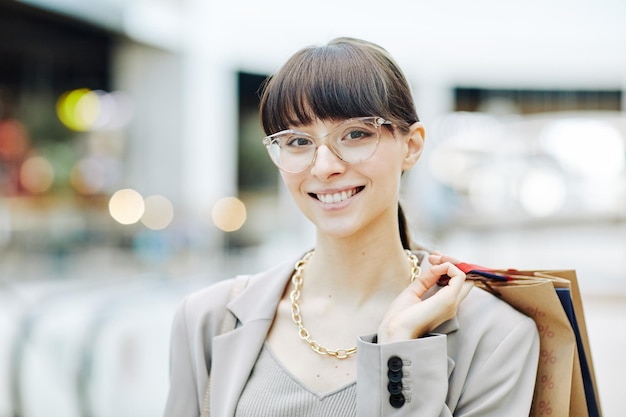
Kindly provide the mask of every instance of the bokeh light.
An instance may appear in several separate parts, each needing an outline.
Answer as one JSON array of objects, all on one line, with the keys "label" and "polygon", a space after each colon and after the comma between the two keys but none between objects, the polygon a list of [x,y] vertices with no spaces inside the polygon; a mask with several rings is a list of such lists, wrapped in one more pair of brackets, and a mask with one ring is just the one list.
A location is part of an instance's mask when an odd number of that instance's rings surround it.
[{"label": "bokeh light", "polygon": [[565,181],[561,175],[553,170],[542,168],[535,168],[527,173],[522,180],[519,193],[520,202],[525,211],[531,215],[537,217],[547,216],[556,213],[564,204],[567,192]]},{"label": "bokeh light", "polygon": [[55,174],[52,164],[45,158],[41,156],[33,156],[24,161],[20,169],[20,182],[26,191],[36,194],[43,193],[50,189],[54,181]]},{"label": "bokeh light", "polygon": [[121,224],[128,225],[137,223],[143,215],[145,211],[145,205],[144,200],[140,193],[132,189],[122,189],[113,194],[109,201],[109,210],[111,217]]},{"label": "bokeh light", "polygon": [[240,229],[246,221],[247,215],[245,206],[242,201],[234,197],[225,197],[218,200],[213,206],[211,213],[212,220],[216,227],[226,232],[232,232]]},{"label": "bokeh light", "polygon": [[17,159],[23,155],[28,148],[29,142],[27,131],[23,124],[15,120],[6,120],[4,121],[0,121],[0,159],[11,160]]},{"label": "bokeh light", "polygon": [[72,130],[80,132],[94,130],[113,129],[125,126],[130,120],[132,116],[132,102],[128,96],[121,92],[116,92],[108,93],[104,91],[98,90],[93,91],[86,88],[81,88],[63,93],[56,103],[57,115],[60,121],[67,127]]},{"label": "bokeh light", "polygon": [[476,170],[468,175],[468,187],[467,191],[470,204],[480,212],[494,214],[504,211],[509,202],[509,195],[508,197],[509,187],[506,179],[501,173],[498,167],[494,165],[492,166],[486,166]]},{"label": "bokeh light", "polygon": [[63,93],[57,102],[57,114],[61,122],[70,129],[76,131],[87,131],[97,118],[99,110],[99,103],[97,95],[92,91],[86,88],[82,88]]},{"label": "bokeh light", "polygon": [[620,174],[625,166],[625,150],[624,139],[619,131],[608,123],[600,120],[569,119],[555,121],[546,126],[541,133],[540,141],[547,153],[554,156],[562,165],[566,169],[573,173],[588,177],[613,177]]},{"label": "bokeh light", "polygon": [[134,106],[133,101],[127,93],[120,91],[114,91],[101,95],[101,102],[103,111],[96,127],[111,129],[117,129],[126,126],[132,118],[134,113]]},{"label": "bokeh light", "polygon": [[152,195],[144,199],[145,211],[141,218],[141,222],[150,229],[157,230],[165,229],[172,221],[174,217],[174,211],[172,203],[165,197],[161,195]]},{"label": "bokeh light", "polygon": [[102,191],[106,183],[106,168],[100,160],[94,157],[89,157],[79,160],[74,166],[70,175],[70,181],[75,190],[80,193],[86,195],[91,195],[96,194]]}]

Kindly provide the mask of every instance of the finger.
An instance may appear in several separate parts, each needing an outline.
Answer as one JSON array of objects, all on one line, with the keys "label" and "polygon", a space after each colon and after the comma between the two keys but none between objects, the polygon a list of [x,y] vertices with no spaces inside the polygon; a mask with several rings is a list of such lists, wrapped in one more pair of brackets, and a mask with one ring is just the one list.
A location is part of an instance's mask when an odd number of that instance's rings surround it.
[{"label": "finger", "polygon": [[443,263],[441,254],[437,253],[433,253],[428,256],[429,263],[432,265],[437,265]]},{"label": "finger", "polygon": [[431,267],[431,272],[441,277],[445,277],[445,284],[440,285],[444,287],[441,291],[454,293],[456,295],[460,291],[462,286],[466,279],[466,275],[458,268],[454,265],[450,263],[443,263],[443,264]]},{"label": "finger", "polygon": [[[453,257],[446,255],[442,255],[438,253],[429,256],[429,262],[433,265],[439,265],[446,262],[449,262],[456,265],[461,261]],[[443,287],[447,286],[450,279],[450,276],[443,274],[437,283],[439,286]]]},{"label": "finger", "polygon": [[461,289],[458,295],[457,296],[457,304],[460,304],[467,296],[470,292],[471,290],[474,286],[474,281],[469,280],[465,280],[467,281],[464,281]]},{"label": "finger", "polygon": [[465,280],[465,274],[451,263],[445,263],[438,265],[434,265],[422,272],[418,278],[408,286],[406,290],[400,295],[404,303],[414,303],[415,297],[421,298],[428,289],[435,285],[442,275],[450,276],[450,283],[453,287],[451,291],[456,295],[460,290],[461,285]]},{"label": "finger", "polygon": [[443,264],[444,270],[448,272],[452,275],[450,285],[441,289],[431,297],[424,301],[407,306],[408,318],[407,324],[409,328],[415,329],[414,337],[423,333],[430,331],[443,322],[453,317],[456,313],[460,302],[467,296],[473,285],[473,281],[466,281],[464,274],[451,264]]},{"label": "finger", "polygon": [[429,256],[428,259],[431,264],[434,265],[443,264],[441,263],[449,262],[453,264],[457,264],[461,261],[460,260],[451,256],[443,254],[437,251],[433,251]]},{"label": "finger", "polygon": [[440,276],[447,275],[451,281],[454,277],[461,277],[464,281],[465,277],[465,273],[460,270],[457,266],[450,262],[444,262],[437,265],[433,265],[431,268],[431,273]]},{"label": "finger", "polygon": [[413,296],[416,296],[421,298],[426,291],[435,285],[440,276],[439,274],[433,273],[433,267],[421,271],[422,272],[407,288]]},{"label": "finger", "polygon": [[436,283],[439,278],[447,272],[450,267],[454,268],[458,270],[454,265],[447,263],[442,264],[433,265],[429,268],[422,271],[422,272],[413,283],[408,287],[416,293],[414,294],[420,297],[430,288]]}]

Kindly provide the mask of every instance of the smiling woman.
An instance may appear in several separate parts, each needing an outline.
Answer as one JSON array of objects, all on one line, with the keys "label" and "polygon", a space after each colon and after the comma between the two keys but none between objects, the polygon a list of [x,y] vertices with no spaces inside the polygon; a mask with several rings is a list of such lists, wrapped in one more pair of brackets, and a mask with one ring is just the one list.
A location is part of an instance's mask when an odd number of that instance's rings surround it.
[{"label": "smiling woman", "polygon": [[[448,256],[428,253],[410,241],[399,199],[400,177],[419,161],[424,145],[424,126],[419,122],[407,80],[391,56],[382,47],[356,38],[338,38],[323,46],[303,48],[291,57],[264,85],[260,110],[265,145],[296,205],[316,228],[316,244],[299,259],[292,259],[269,270],[254,275],[223,281],[186,297],[174,319],[171,349],[171,387],[165,415],[171,417],[212,416],[409,416],[528,416],[533,394],[538,356],[538,337],[534,322],[497,298],[473,286]],[[444,276],[449,279],[443,288],[435,284]]]}]

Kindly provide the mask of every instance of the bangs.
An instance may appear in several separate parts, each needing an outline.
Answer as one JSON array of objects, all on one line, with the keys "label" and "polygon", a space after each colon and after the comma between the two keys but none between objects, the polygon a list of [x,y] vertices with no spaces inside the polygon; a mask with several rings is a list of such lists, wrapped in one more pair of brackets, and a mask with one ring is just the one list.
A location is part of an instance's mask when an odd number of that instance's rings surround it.
[{"label": "bangs", "polygon": [[[393,97],[398,95],[391,91],[387,82],[389,75],[382,69],[389,68],[389,63],[381,62],[381,58],[369,50],[349,43],[337,43],[319,47],[306,48],[294,55],[277,74],[268,79],[264,87],[261,102],[261,119],[263,127],[267,135],[287,129],[291,126],[310,124],[316,119],[325,120],[337,120],[365,116],[377,116],[399,120],[397,110],[405,113],[408,109],[395,109]],[[403,78],[402,74],[397,75]]]}]

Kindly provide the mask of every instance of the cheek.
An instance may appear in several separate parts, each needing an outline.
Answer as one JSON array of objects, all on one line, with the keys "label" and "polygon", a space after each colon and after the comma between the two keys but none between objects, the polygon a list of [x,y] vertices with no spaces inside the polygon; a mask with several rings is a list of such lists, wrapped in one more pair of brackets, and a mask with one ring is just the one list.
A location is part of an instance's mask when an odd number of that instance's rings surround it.
[{"label": "cheek", "polygon": [[286,173],[282,171],[280,171],[280,173],[283,183],[287,189],[288,189],[291,194],[295,194],[301,182],[298,174]]},{"label": "cheek", "polygon": [[402,144],[393,144],[394,146],[387,147],[380,155],[375,162],[375,166],[371,168],[376,171],[378,176],[380,176],[392,178],[396,176],[400,176],[402,172],[405,168],[404,163]]},{"label": "cheek", "polygon": [[293,174],[287,173],[283,171],[279,170],[280,175],[282,180],[285,184],[287,184],[291,182],[293,178]]}]

